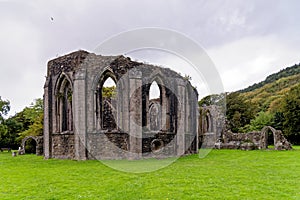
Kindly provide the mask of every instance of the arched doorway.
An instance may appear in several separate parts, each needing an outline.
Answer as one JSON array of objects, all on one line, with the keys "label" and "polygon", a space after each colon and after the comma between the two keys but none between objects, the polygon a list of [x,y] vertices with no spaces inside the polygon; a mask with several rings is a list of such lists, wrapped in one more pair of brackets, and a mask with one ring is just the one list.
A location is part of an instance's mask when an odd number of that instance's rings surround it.
[{"label": "arched doorway", "polygon": [[21,148],[22,154],[34,154],[39,155],[37,156],[43,155],[43,136],[26,136],[22,141]]},{"label": "arched doorway", "polygon": [[272,128],[274,127],[267,126],[263,128],[261,132],[262,132],[262,136],[260,136],[265,138],[262,139],[263,145],[261,146],[265,149],[274,149],[275,147],[274,148],[275,142],[275,136],[274,134],[276,133],[276,129]]},{"label": "arched doorway", "polygon": [[266,139],[267,143],[265,144],[267,144],[266,148],[269,149],[274,149],[274,143],[275,145],[274,138],[274,134],[269,128],[266,133],[266,137],[267,137]]},{"label": "arched doorway", "polygon": [[32,138],[28,138],[25,143],[24,148],[26,154],[36,154],[36,150],[37,142]]}]

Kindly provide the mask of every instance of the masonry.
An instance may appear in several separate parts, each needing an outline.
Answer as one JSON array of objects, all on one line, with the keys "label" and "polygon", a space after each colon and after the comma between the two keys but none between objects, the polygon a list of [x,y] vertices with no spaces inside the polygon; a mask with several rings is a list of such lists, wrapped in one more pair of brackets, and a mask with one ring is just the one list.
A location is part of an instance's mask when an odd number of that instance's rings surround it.
[{"label": "masonry", "polygon": [[199,147],[204,148],[231,149],[253,150],[258,149],[268,149],[268,146],[274,146],[274,150],[291,150],[292,146],[290,142],[286,139],[281,131],[274,128],[270,126],[266,126],[259,131],[254,131],[246,133],[232,133],[231,130],[226,129],[226,124],[225,111],[224,107],[213,105],[207,106],[200,107],[199,124],[198,134],[199,138]]},{"label": "masonry", "polygon": [[[84,160],[89,159],[136,159],[152,157],[159,158],[195,153],[198,151],[198,132],[197,128],[198,120],[198,106],[197,102],[198,93],[188,80],[170,69],[133,61],[129,58],[122,56],[102,56],[80,50],[54,59],[48,62],[47,75],[44,90],[44,158],[54,158]],[[105,84],[109,78],[114,81],[115,87],[112,95],[108,96],[104,95]],[[150,89],[155,81],[158,85],[159,91],[159,97],[155,99],[150,99]]]}]

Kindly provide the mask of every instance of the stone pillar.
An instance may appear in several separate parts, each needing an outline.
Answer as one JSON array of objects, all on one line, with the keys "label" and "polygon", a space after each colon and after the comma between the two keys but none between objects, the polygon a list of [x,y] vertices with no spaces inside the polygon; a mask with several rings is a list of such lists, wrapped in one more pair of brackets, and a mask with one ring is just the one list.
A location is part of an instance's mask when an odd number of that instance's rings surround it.
[{"label": "stone pillar", "polygon": [[176,81],[178,85],[177,89],[177,93],[176,95],[178,100],[177,117],[178,122],[177,123],[177,136],[176,134],[177,142],[177,155],[180,156],[184,154],[185,152],[185,134],[184,130],[185,124],[185,103],[186,105],[185,96],[185,83],[183,80],[179,79],[178,79]]},{"label": "stone pillar", "polygon": [[[50,130],[51,116],[49,110],[49,105],[51,110],[52,103],[49,103],[49,98],[51,98],[50,94],[49,96],[49,91],[50,79],[51,78],[47,77],[46,82],[44,88],[44,98],[43,103],[44,101],[44,119],[43,132],[44,142],[43,140],[44,145],[43,145],[44,147],[43,152],[44,150],[44,155],[45,159],[47,159],[51,158],[51,135]],[[51,87],[50,90],[52,89]]]},{"label": "stone pillar", "polygon": [[86,154],[86,105],[86,79],[85,81],[86,75],[86,71],[83,70],[79,71],[75,74],[73,93],[73,100],[72,104],[74,116],[74,127],[75,149],[75,159],[78,160],[85,160],[87,159]]},{"label": "stone pillar", "polygon": [[129,72],[129,127],[129,140],[130,146],[129,150],[130,150],[131,159],[137,159],[141,158],[142,154],[142,74],[139,70],[135,69],[134,69]]},{"label": "stone pillar", "polygon": [[161,88],[162,92],[161,90],[162,97],[161,95],[162,102],[161,109],[161,129],[166,130],[167,130],[167,119],[168,105],[169,101],[166,95],[166,86],[164,85],[163,84]]},{"label": "stone pillar", "polygon": [[128,133],[129,131],[129,100],[130,102],[129,91],[130,89],[127,83],[129,77],[127,74],[118,81],[118,85],[117,88],[119,88],[119,86],[122,90],[120,96],[118,92],[118,96],[122,99],[118,100],[118,104],[120,104],[120,110],[117,112],[120,112],[120,119],[121,130]]},{"label": "stone pillar", "polygon": [[190,125],[193,133],[196,137],[195,153],[198,153],[199,149],[199,137],[198,133],[199,115],[198,96],[195,92],[196,91],[192,90],[191,93],[190,97],[192,102],[191,110],[192,114],[191,123]]}]

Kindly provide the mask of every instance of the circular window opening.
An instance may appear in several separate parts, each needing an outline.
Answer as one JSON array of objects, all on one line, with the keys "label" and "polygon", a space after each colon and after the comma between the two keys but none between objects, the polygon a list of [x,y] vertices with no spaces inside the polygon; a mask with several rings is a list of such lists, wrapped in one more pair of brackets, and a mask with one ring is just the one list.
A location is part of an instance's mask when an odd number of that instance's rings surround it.
[{"label": "circular window opening", "polygon": [[162,140],[160,139],[154,139],[151,143],[151,148],[152,152],[156,153],[161,151],[163,148],[164,144]]}]

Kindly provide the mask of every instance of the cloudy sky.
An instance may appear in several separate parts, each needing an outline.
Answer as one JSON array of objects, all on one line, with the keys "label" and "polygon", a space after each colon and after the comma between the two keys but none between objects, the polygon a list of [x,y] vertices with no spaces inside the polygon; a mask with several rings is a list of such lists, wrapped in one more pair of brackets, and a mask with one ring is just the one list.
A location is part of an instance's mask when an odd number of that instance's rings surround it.
[{"label": "cloudy sky", "polygon": [[[181,33],[195,41],[203,48],[214,63],[219,73],[226,92],[241,89],[262,80],[268,75],[284,68],[300,62],[300,1],[294,0],[261,0],[241,1],[231,0],[226,1],[212,0],[170,0],[158,1],[130,0],[70,1],[20,1],[12,1],[0,0],[0,71],[1,75],[0,84],[0,96],[11,101],[11,115],[21,110],[36,98],[42,97],[45,78],[47,61],[58,56],[80,49],[92,51],[103,41],[115,34],[133,29],[145,27],[156,27],[170,29]],[[136,58],[156,63],[160,60],[147,60],[147,54],[137,53]],[[202,89],[200,81],[191,73],[193,82],[198,88]],[[176,62],[172,59],[161,60],[162,65],[172,65]],[[207,91],[199,92],[201,96],[206,95]]]}]

